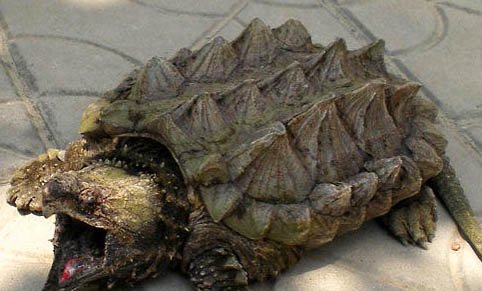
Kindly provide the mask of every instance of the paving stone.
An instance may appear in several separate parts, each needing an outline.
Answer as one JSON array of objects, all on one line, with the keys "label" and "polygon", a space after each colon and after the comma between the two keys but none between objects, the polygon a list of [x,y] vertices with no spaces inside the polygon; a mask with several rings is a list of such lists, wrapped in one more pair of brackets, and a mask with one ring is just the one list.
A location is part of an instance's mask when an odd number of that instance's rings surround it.
[{"label": "paving stone", "polygon": [[[121,289],[124,291],[155,291],[159,290],[166,291],[192,291],[193,288],[189,281],[187,277],[181,275],[180,273],[168,272],[167,274],[159,278],[154,279],[150,279],[140,283],[134,287],[129,289]],[[250,285],[250,291],[270,291],[275,290],[273,285],[275,284],[272,283],[263,282],[265,283],[257,283]],[[284,289],[279,289],[280,291]]]},{"label": "paving stone", "polygon": [[16,98],[16,93],[11,81],[6,72],[5,68],[0,64],[0,102],[11,100]]},{"label": "paving stone", "polygon": [[444,39],[436,46],[427,51],[421,52],[401,58],[405,64],[441,102],[443,109],[452,117],[463,117],[464,113],[471,111],[476,108],[482,108],[482,100],[481,96],[482,88],[482,69],[482,55],[479,51],[482,46],[482,32],[480,28],[482,24],[482,17],[466,13],[459,10],[444,8],[449,23],[447,33]]},{"label": "paving stone", "polygon": [[454,130],[450,126],[443,122],[439,126],[449,142],[446,151],[447,155],[449,156],[452,164],[460,180],[465,193],[474,211],[480,215],[482,215],[482,200],[480,194],[480,180],[482,176],[482,162],[480,157],[480,153],[475,152],[470,146],[464,143],[460,136],[456,134]]},{"label": "paving stone", "polygon": [[436,3],[438,6],[443,7],[447,7],[451,9],[454,9],[462,11],[468,14],[477,15],[481,16],[482,14],[482,2],[480,1],[468,0],[444,0],[446,1],[441,1]]},{"label": "paving stone", "polygon": [[44,148],[39,138],[36,130],[33,126],[29,118],[28,114],[24,105],[19,102],[14,103],[9,103],[0,105],[0,135],[3,139],[0,139],[0,146],[14,151],[18,151],[24,155],[31,156],[37,155],[44,152]]},{"label": "paving stone", "polygon": [[461,267],[463,271],[463,276],[459,276],[460,284],[467,290],[471,290],[475,291],[477,290],[481,290],[482,286],[482,269],[482,263],[474,253],[470,246],[465,241],[461,240],[461,244],[462,248],[458,251],[461,252],[459,260],[461,261]]},{"label": "paving stone", "polygon": [[187,278],[182,276],[177,273],[170,272],[165,275],[159,278],[154,279],[150,279],[137,285],[133,288],[126,288],[121,290],[127,291],[129,290],[136,291],[153,291],[157,290],[174,291],[192,291],[192,287],[189,282]]},{"label": "paving stone", "polygon": [[[304,260],[288,273],[295,273],[314,272],[309,277],[321,286],[323,282],[321,278],[326,277],[332,280],[339,279],[341,286],[359,282],[368,285],[355,286],[341,290],[371,290],[372,282],[379,282],[381,290],[390,286],[400,288],[404,290],[457,290],[452,278],[453,267],[449,256],[461,254],[451,252],[450,247],[454,240],[459,238],[456,232],[456,227],[446,211],[439,205],[439,218],[437,225],[436,237],[432,243],[428,244],[428,251],[412,246],[405,247],[383,229],[376,222],[369,222],[356,231],[336,239],[331,243],[309,253],[305,258],[311,261],[307,264]],[[339,268],[325,268],[333,264],[344,267],[351,271],[343,271]],[[307,283],[306,278],[300,277],[299,284]],[[356,279],[351,283],[351,278],[365,278],[365,280]],[[461,269],[460,265],[454,267]]]},{"label": "paving stone", "polygon": [[0,8],[12,35],[40,35],[64,37],[81,41],[86,41],[93,45],[135,58],[143,63],[154,55],[167,56],[182,47],[189,47],[202,33],[206,31],[219,19],[188,15],[179,15],[175,13],[161,13],[156,9],[139,5],[125,0],[111,1],[110,5],[92,6],[85,0],[81,2],[73,1],[48,0],[42,1],[17,0],[19,1],[0,1]]},{"label": "paving stone", "polygon": [[[0,183],[7,183],[9,180],[11,176],[17,168],[18,168],[29,159],[28,158],[23,156],[19,156],[12,152],[4,149],[0,148]],[[1,204],[4,201],[0,201]],[[0,224],[1,226],[1,221]]]},{"label": "paving stone", "polygon": [[0,277],[0,287],[3,290],[19,290],[26,291],[41,290],[46,280],[50,266],[49,264],[43,263],[31,263],[19,262],[14,258],[10,257],[6,257],[0,254],[0,269],[2,270],[2,274]]},{"label": "paving stone", "polygon": [[9,221],[14,219],[19,215],[15,207],[9,206],[6,202],[7,197],[6,192],[9,187],[8,185],[4,184],[0,184],[0,233],[3,228],[3,226],[7,224]]},{"label": "paving stone", "polygon": [[482,122],[481,120],[481,124],[466,129],[466,131],[469,135],[474,141],[479,150],[479,153],[482,153]]},{"label": "paving stone", "polygon": [[[112,53],[84,43],[79,43],[71,42],[60,39],[38,38],[31,38],[29,39],[20,39],[13,42],[11,49],[16,52],[13,54],[17,63],[22,62],[26,62],[26,67],[21,66],[17,69],[22,76],[31,76],[29,81],[31,89],[38,90],[40,93],[62,91],[87,92],[91,91],[98,92],[102,92],[116,87],[125,75],[136,67],[118,55]],[[19,55],[21,55],[21,60],[19,60]]]},{"label": "paving stone", "polygon": [[261,3],[250,3],[246,8],[239,13],[238,18],[244,22],[244,24],[248,24],[253,18],[258,17],[271,27],[276,27],[284,23],[290,18],[296,19],[301,21],[311,35],[314,43],[320,43],[326,46],[337,38],[343,38],[347,43],[348,48],[352,49],[359,48],[361,45],[344,27],[323,8],[304,9],[292,7],[285,7],[268,5]]},{"label": "paving stone", "polygon": [[43,96],[41,99],[41,110],[47,121],[51,130],[53,131],[60,148],[64,148],[70,142],[80,137],[78,130],[83,112],[86,107],[98,99],[94,97],[78,96]]},{"label": "paving stone", "polygon": [[47,220],[42,216],[30,214],[28,215],[22,215],[17,212],[16,208],[5,203],[6,199],[6,192],[9,186],[3,184],[0,188],[0,214],[3,222],[0,228],[0,256],[14,256],[18,261],[36,263],[51,263],[53,256],[53,246],[48,240],[52,238],[54,233],[54,215]]},{"label": "paving stone", "polygon": [[238,36],[239,36],[242,31],[245,27],[238,22],[234,20],[232,20],[217,33],[216,32],[216,36],[221,36],[227,40],[229,41],[233,40]]},{"label": "paving stone", "polygon": [[5,185],[0,185],[0,269],[2,273],[0,276],[0,290],[39,290],[45,282],[53,256],[53,245],[47,240],[53,237],[54,229],[54,217],[47,219],[41,216],[33,215],[32,214],[23,216],[19,214],[16,208],[5,203],[6,199],[6,192],[9,186]]},{"label": "paving stone", "polygon": [[291,7],[308,8],[312,8],[319,7],[320,5],[319,1],[315,0],[254,0],[254,1],[259,3],[275,5],[280,6]]},{"label": "paving stone", "polygon": [[175,12],[173,13],[179,12],[179,14],[186,13],[193,13],[203,15],[220,15],[229,13],[232,6],[239,1],[233,0],[212,0],[208,1],[190,0],[177,1],[167,0],[136,0],[133,2],[145,3],[165,10]]},{"label": "paving stone", "polygon": [[404,50],[419,45],[426,40],[431,38],[436,26],[436,19],[435,10],[430,3],[425,1],[411,0],[407,0],[403,2],[403,9],[401,9],[401,5],[399,0],[381,0],[377,1],[360,1],[346,7],[375,37],[385,39],[387,50],[392,51]]},{"label": "paving stone", "polygon": [[320,263],[319,259],[303,259],[300,263],[301,268],[297,268],[280,277],[277,281],[275,290],[280,291],[284,290],[289,291],[296,291],[300,290],[307,291],[312,291],[325,290],[336,291],[355,290],[362,291],[366,290],[375,291],[387,291],[404,290],[387,283],[381,282],[371,277],[366,274],[348,270],[341,266],[334,263],[324,265]]}]

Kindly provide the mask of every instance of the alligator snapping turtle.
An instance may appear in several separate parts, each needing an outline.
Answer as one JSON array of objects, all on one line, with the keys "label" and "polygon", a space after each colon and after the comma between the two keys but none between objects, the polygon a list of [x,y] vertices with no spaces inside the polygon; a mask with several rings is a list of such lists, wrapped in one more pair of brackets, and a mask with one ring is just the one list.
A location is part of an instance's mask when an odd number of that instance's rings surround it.
[{"label": "alligator snapping turtle", "polygon": [[[460,208],[461,202],[452,203],[453,198],[464,196],[444,153],[447,142],[435,126],[436,110],[433,104],[417,96],[420,84],[403,80],[387,72],[384,63],[384,43],[380,40],[358,50],[349,51],[341,38],[326,47],[312,43],[309,33],[299,21],[290,20],[273,30],[255,18],[235,41],[228,42],[219,36],[195,52],[183,48],[171,59],[153,58],[142,68],[133,72],[116,88],[85,110],[80,128],[83,138],[73,142],[64,150],[50,150],[16,172],[11,182],[8,201],[20,209],[43,213],[47,217],[56,213],[56,229],[53,241],[55,258],[44,290],[68,290],[92,286],[111,287],[117,282],[133,282],[158,275],[168,268],[176,268],[187,274],[197,290],[236,290],[244,288],[250,282],[275,277],[297,262],[304,251],[329,242],[339,235],[358,228],[368,219],[380,217],[403,243],[411,242],[425,248],[434,236],[436,215],[432,184],[453,205]],[[470,237],[477,238],[480,247],[480,233],[469,214],[459,214]]]}]

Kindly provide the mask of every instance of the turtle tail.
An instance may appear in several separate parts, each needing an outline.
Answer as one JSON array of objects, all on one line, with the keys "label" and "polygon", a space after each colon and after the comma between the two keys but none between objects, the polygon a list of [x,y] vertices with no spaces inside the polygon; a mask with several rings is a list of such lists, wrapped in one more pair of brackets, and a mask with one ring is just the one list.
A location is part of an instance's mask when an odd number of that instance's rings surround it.
[{"label": "turtle tail", "polygon": [[465,195],[462,187],[454,169],[451,165],[448,156],[442,156],[444,164],[442,171],[436,176],[429,181],[429,185],[434,189],[434,191],[441,199],[458,226],[459,230],[463,236],[471,246],[478,257],[482,262],[482,229]]}]

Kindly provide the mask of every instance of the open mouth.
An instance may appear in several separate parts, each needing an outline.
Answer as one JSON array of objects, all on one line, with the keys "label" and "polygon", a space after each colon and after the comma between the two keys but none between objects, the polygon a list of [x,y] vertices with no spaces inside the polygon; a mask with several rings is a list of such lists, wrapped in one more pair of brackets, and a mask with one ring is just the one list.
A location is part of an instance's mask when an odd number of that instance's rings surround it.
[{"label": "open mouth", "polygon": [[54,240],[55,254],[54,262],[51,269],[47,283],[44,290],[72,290],[68,287],[82,285],[87,282],[93,282],[101,278],[105,277],[104,263],[107,231],[103,229],[94,227],[78,220],[76,220],[65,214],[58,213],[56,220],[56,232]]}]

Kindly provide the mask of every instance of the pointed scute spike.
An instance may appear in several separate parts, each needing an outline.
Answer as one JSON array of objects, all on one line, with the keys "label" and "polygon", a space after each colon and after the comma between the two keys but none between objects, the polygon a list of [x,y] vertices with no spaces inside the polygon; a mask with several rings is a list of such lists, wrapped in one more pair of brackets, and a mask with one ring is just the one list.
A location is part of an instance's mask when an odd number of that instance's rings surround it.
[{"label": "pointed scute spike", "polygon": [[375,59],[383,58],[385,50],[385,42],[383,39],[379,39],[375,41],[370,45],[368,46],[368,50],[367,50],[372,58]]},{"label": "pointed scute spike", "polygon": [[128,99],[140,101],[153,101],[176,97],[178,93],[178,89],[184,81],[184,77],[180,73],[175,66],[163,58],[153,57],[147,63],[140,72],[137,82]]},{"label": "pointed scute spike", "polygon": [[433,147],[422,138],[418,137],[410,137],[405,140],[406,147],[412,152],[412,158],[415,163],[419,169],[424,182],[429,179],[439,174],[443,167],[443,162],[442,160]]},{"label": "pointed scute spike", "polygon": [[[263,151],[259,151],[256,157],[251,156],[252,161],[242,174],[236,179],[235,183],[241,191],[258,200],[269,201],[276,201],[290,203],[304,200],[311,190],[314,183],[292,146],[288,135],[285,134],[275,139],[270,146]],[[249,145],[255,146],[255,141]]]},{"label": "pointed scute spike", "polygon": [[184,75],[194,81],[209,82],[213,82],[226,80],[238,63],[238,58],[232,46],[222,37],[218,36],[197,51],[193,53],[191,57],[186,61],[186,65],[183,69]]},{"label": "pointed scute spike", "polygon": [[421,86],[421,84],[417,82],[407,82],[400,86],[394,88],[392,93],[387,96],[387,108],[401,134],[405,137],[409,134],[413,127],[412,123],[413,119],[413,100],[415,97]]},{"label": "pointed scute spike", "polygon": [[240,58],[243,65],[247,66],[256,67],[263,66],[272,62],[276,56],[277,44],[271,30],[263,21],[256,17],[241,34],[241,35],[232,42],[232,45]]},{"label": "pointed scute spike", "polygon": [[342,39],[338,39],[333,42],[323,51],[310,57],[303,65],[303,69],[308,79],[319,89],[329,86],[333,86],[337,87],[341,86],[345,86],[351,83],[351,80],[348,78],[344,69],[344,60],[348,52],[345,41]]},{"label": "pointed scute spike", "polygon": [[186,132],[193,136],[203,140],[216,141],[224,140],[232,132],[226,121],[224,116],[218,105],[210,93],[204,93],[206,94],[196,96],[175,109],[172,114],[176,124]]},{"label": "pointed scute spike", "polygon": [[347,46],[345,40],[341,38],[337,38],[329,47],[329,49],[331,48],[336,49],[336,50],[347,51]]},{"label": "pointed scute spike", "polygon": [[380,39],[368,45],[359,49],[349,52],[346,61],[347,65],[351,67],[350,74],[353,77],[365,79],[371,79],[388,75],[384,61],[385,43],[382,39]]},{"label": "pointed scute spike", "polygon": [[340,39],[337,39],[329,45],[321,52],[310,57],[303,65],[304,70],[308,73],[313,70],[317,67],[321,65],[326,65],[324,62],[327,58],[332,57],[337,52],[343,53],[347,52],[347,48],[346,43],[343,39],[339,38]]},{"label": "pointed scute spike", "polygon": [[295,104],[301,100],[309,89],[310,85],[299,62],[295,61],[284,69],[273,76],[265,79],[259,82],[258,86],[266,97],[275,104]]},{"label": "pointed scute spike", "polygon": [[284,24],[273,30],[273,34],[277,40],[281,42],[281,48],[292,51],[299,52],[307,51],[312,44],[310,35],[307,30],[299,20],[290,19],[284,23]]},{"label": "pointed scute spike", "polygon": [[301,153],[300,156],[314,180],[325,183],[339,181],[358,173],[363,164],[363,158],[359,151],[353,138],[340,118],[335,103],[330,100],[325,100],[317,102],[309,109],[290,120],[288,124],[289,129],[294,138],[294,144]]},{"label": "pointed scute spike", "polygon": [[240,124],[253,124],[259,121],[263,118],[263,113],[271,108],[272,105],[269,100],[262,95],[254,79],[249,79],[244,81],[239,85],[224,93],[222,98],[219,102],[226,117],[232,122]]},{"label": "pointed scute spike", "polygon": [[362,87],[344,95],[336,100],[337,108],[349,130],[354,133],[358,147],[376,159],[396,156],[401,147],[402,136],[387,108],[386,97],[388,86],[382,82],[372,81]]}]

